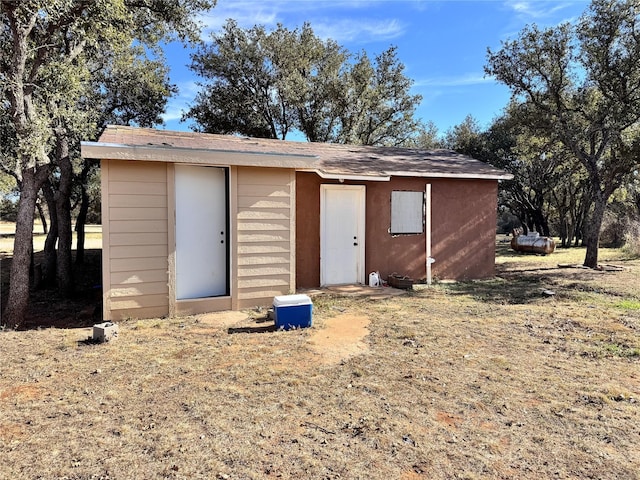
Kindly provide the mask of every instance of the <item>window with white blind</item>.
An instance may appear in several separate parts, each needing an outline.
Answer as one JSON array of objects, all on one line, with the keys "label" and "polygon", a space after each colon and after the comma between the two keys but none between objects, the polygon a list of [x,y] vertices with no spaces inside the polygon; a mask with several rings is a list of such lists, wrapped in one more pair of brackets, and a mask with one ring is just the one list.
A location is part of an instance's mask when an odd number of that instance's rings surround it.
[{"label": "window with white blind", "polygon": [[391,223],[390,234],[420,234],[424,232],[424,193],[412,191],[391,191]]}]

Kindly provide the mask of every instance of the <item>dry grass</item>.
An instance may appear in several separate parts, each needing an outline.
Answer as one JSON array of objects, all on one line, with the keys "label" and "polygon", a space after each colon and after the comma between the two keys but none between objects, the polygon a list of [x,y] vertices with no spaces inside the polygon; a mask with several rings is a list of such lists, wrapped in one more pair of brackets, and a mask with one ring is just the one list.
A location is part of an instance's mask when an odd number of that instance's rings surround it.
[{"label": "dry grass", "polygon": [[[0,256],[10,256],[13,248],[15,228],[15,224],[11,222],[6,222],[0,221]],[[85,242],[85,248],[92,249],[101,248],[102,242],[101,225],[86,225]],[[39,223],[35,223],[34,227],[33,244],[36,252],[43,250],[46,236],[43,232],[43,226]],[[74,230],[73,235],[73,247],[75,248],[77,235]]]},{"label": "dry grass", "polygon": [[[3,364],[0,373],[0,478],[29,479],[227,478],[232,479],[304,478],[346,479],[559,478],[640,479],[640,261],[622,258],[619,251],[603,251],[603,261],[626,267],[623,271],[609,272],[556,268],[557,263],[578,263],[572,251],[542,257],[511,254],[500,247],[499,277],[490,281],[435,285],[402,297],[385,300],[321,297],[314,302],[314,328],[280,333],[269,329],[251,312],[228,323],[196,317],[122,322],[118,340],[104,345],[85,344],[89,329],[51,329],[0,333]],[[325,362],[308,341],[313,333],[328,327],[330,318],[346,315],[370,317],[367,351],[339,362]]]}]

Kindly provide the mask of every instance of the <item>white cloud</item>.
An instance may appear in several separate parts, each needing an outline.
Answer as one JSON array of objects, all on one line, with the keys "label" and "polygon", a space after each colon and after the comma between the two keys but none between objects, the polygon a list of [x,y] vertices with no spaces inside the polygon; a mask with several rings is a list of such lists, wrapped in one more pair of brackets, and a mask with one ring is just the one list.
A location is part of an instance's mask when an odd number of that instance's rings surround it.
[{"label": "white cloud", "polygon": [[512,39],[518,36],[523,27],[528,24],[535,24],[542,28],[552,28],[561,24],[568,23],[575,23],[579,17],[587,7],[589,2],[588,0],[565,0],[561,1],[553,0],[522,0],[512,1],[506,0],[501,4],[506,13],[505,27],[500,36],[503,39]]},{"label": "white cloud", "polygon": [[199,20],[204,26],[203,31],[203,39],[207,40],[212,32],[219,31],[228,19],[234,19],[241,28],[250,28],[256,25],[275,26],[280,21],[277,12],[274,10],[272,5],[252,4],[251,8],[244,8],[243,2],[238,2],[241,4],[228,8],[216,8],[210,12],[200,17]]},{"label": "white cloud", "polygon": [[195,81],[186,81],[177,83],[178,90],[178,94],[168,101],[165,113],[161,116],[165,122],[176,122],[181,120],[183,114],[188,110],[189,106],[193,101],[200,87],[196,83]]},{"label": "white cloud", "polygon": [[[543,1],[525,0],[519,0],[517,1],[507,1],[503,3],[505,7],[514,11],[519,16],[526,21],[533,21],[548,20],[556,17],[559,13],[580,2],[573,1],[573,2],[566,1],[562,2],[542,0]],[[572,20],[568,18],[566,21]]]},{"label": "white cloud", "polygon": [[540,12],[534,10],[530,2],[524,1],[517,2],[507,2],[505,5],[513,10],[517,13],[521,14],[535,17],[540,16]]},{"label": "white cloud", "polygon": [[359,43],[367,43],[372,41],[385,40],[396,38],[404,34],[406,26],[397,20],[373,20],[361,19],[357,20],[349,19],[342,19],[335,21],[324,21],[312,23],[312,27],[315,33],[320,37],[326,39],[333,39],[339,43],[356,41]]},{"label": "white cloud", "polygon": [[212,32],[219,31],[229,18],[234,19],[241,28],[250,28],[257,24],[272,30],[279,22],[290,28],[300,27],[306,20],[310,23],[315,33],[322,38],[330,38],[339,42],[356,40],[360,43],[396,38],[405,32],[406,26],[395,19],[371,19],[363,18],[363,10],[370,6],[370,2],[362,0],[272,0],[265,2],[259,2],[251,0],[218,0],[217,6],[199,19],[204,26],[203,39],[208,40]]},{"label": "white cloud", "polygon": [[481,74],[472,73],[454,77],[435,77],[426,79],[418,80],[413,84],[414,88],[427,87],[454,87],[476,85],[487,83],[495,81],[492,77],[485,76]]}]

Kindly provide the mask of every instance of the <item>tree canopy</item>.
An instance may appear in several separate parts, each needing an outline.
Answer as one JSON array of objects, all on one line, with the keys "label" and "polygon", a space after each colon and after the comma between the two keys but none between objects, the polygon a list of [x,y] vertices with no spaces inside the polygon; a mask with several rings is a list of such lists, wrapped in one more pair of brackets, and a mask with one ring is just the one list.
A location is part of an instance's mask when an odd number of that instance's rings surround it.
[{"label": "tree canopy", "polygon": [[401,145],[417,132],[420,124],[414,117],[415,110],[422,97],[409,93],[413,82],[404,75],[404,65],[398,60],[396,48],[392,47],[371,60],[366,53],[352,54],[332,40],[322,40],[316,36],[308,23],[299,29],[289,30],[281,25],[269,33],[261,25],[247,30],[241,29],[234,20],[229,20],[219,35],[213,35],[211,44],[203,46],[192,57],[192,70],[202,77],[201,90],[185,117],[195,120],[194,130],[212,133],[235,133],[249,136],[284,139],[294,130],[302,132],[309,141],[378,145]]},{"label": "tree canopy", "polygon": [[594,0],[576,25],[566,23],[550,29],[540,29],[534,25],[525,27],[514,40],[504,42],[498,51],[488,50],[488,60],[485,71],[510,88],[520,111],[519,115],[533,133],[561,143],[581,165],[587,176],[594,202],[584,240],[587,246],[584,264],[590,267],[597,267],[599,234],[607,202],[616,190],[627,181],[640,164],[639,156],[633,150],[634,141],[633,128],[640,119],[640,2],[636,0]]}]

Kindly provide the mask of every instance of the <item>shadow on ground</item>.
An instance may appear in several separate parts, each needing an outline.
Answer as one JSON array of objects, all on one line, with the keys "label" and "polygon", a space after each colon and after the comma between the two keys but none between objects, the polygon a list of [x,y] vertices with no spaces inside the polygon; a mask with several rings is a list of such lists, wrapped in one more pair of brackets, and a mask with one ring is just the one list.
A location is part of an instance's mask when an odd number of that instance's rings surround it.
[{"label": "shadow on ground", "polygon": [[[40,288],[31,290],[29,306],[25,322],[19,330],[25,330],[54,327],[59,328],[86,328],[102,321],[101,249],[85,250],[85,261],[83,265],[74,265],[74,276],[76,283],[75,291],[70,298],[62,298],[54,288]],[[9,276],[11,261],[11,257],[1,258],[1,295],[2,309],[6,304],[9,291]],[[34,256],[34,264],[43,263],[43,252],[36,252]]]},{"label": "shadow on ground", "polygon": [[252,324],[239,327],[231,327],[226,331],[230,334],[245,333],[267,333],[274,332],[277,330],[274,322],[268,315],[263,317],[253,319]]},{"label": "shadow on ground", "polygon": [[544,289],[539,286],[540,284],[533,279],[529,282],[525,281],[513,283],[509,283],[498,279],[479,282],[463,282],[447,286],[449,291],[458,294],[471,296],[476,299],[489,303],[508,304],[525,304],[535,302],[544,297],[549,297],[543,293]]},{"label": "shadow on ground", "polygon": [[501,304],[526,304],[536,302],[544,298],[548,298],[556,295],[554,289],[559,283],[567,278],[567,270],[554,267],[547,267],[533,270],[498,270],[495,278],[486,280],[460,282],[447,285],[448,291],[455,294],[466,295],[482,301]]}]

